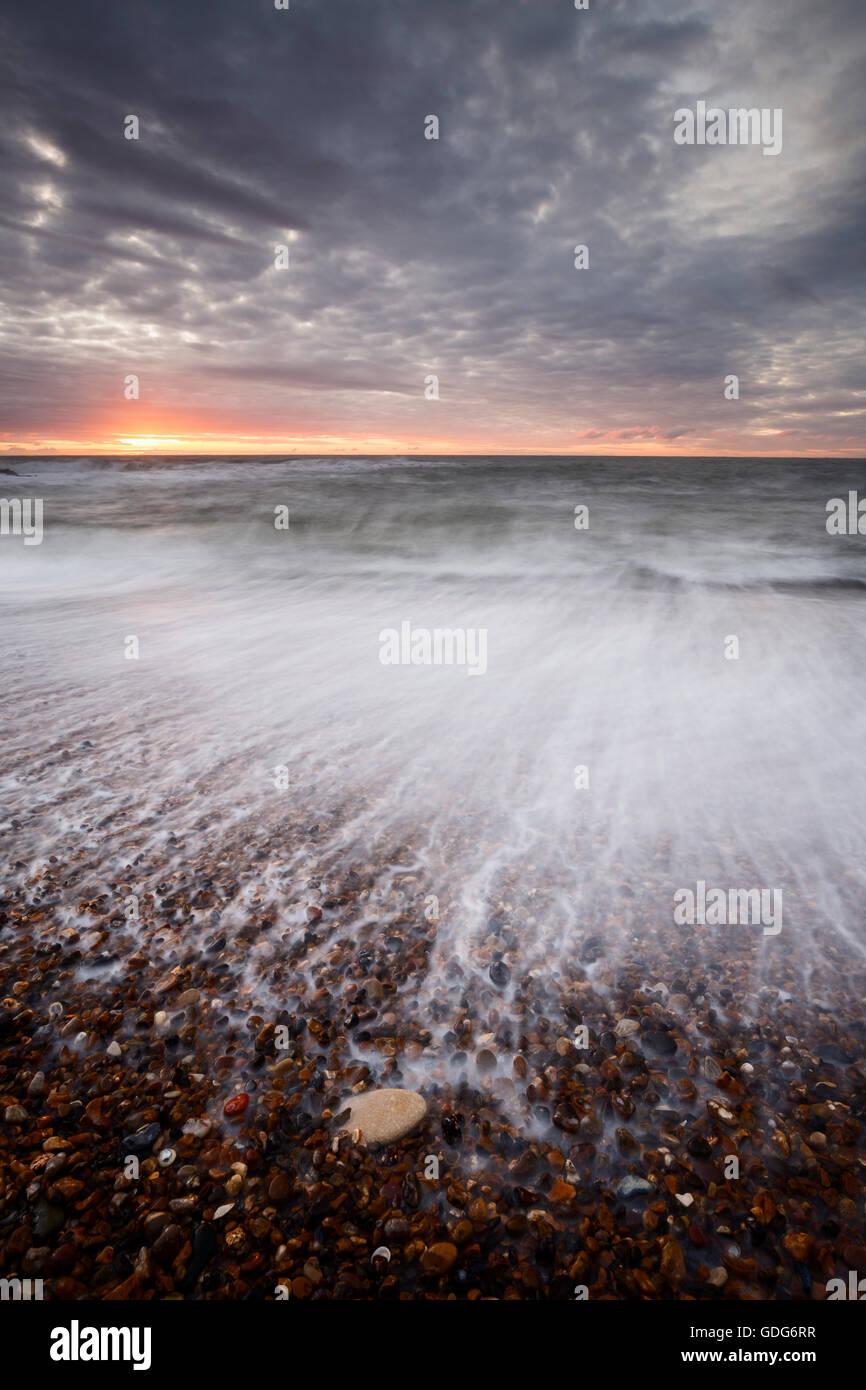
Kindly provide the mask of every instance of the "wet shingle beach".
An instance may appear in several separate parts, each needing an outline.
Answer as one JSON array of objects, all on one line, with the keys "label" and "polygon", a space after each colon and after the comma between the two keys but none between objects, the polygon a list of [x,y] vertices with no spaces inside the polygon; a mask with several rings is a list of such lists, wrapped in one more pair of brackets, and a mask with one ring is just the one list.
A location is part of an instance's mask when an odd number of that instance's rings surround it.
[{"label": "wet shingle beach", "polygon": [[[6,689],[1,776],[5,865],[0,923],[0,1274],[42,1280],[49,1300],[826,1300],[839,1280],[866,1277],[864,1119],[863,787],[853,756],[863,734],[862,557],[826,532],[826,501],[857,484],[857,464],[648,462],[536,460],[295,460],[202,462],[12,461],[11,468],[46,500],[43,544],[4,550],[2,657]],[[383,631],[450,630],[454,661],[382,661]],[[471,679],[454,633],[486,632],[486,668]],[[589,529],[575,530],[575,504],[589,505]]]}]

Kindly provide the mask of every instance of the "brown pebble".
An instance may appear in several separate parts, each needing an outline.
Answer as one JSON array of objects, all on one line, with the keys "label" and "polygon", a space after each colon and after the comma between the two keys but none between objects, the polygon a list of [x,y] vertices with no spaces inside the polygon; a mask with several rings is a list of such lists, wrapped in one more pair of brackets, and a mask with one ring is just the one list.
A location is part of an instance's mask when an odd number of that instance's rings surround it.
[{"label": "brown pebble", "polygon": [[268,1196],[271,1201],[278,1202],[283,1202],[288,1199],[292,1191],[292,1184],[290,1179],[284,1173],[279,1173],[270,1180],[268,1188]]},{"label": "brown pebble", "polygon": [[686,1272],[684,1253],[682,1248],[675,1238],[669,1238],[665,1243],[662,1251],[661,1264],[661,1272],[670,1283],[677,1284],[685,1278]]},{"label": "brown pebble", "polygon": [[439,1242],[429,1247],[422,1256],[422,1264],[427,1272],[433,1274],[444,1274],[452,1267],[458,1256],[457,1246],[449,1242]]}]

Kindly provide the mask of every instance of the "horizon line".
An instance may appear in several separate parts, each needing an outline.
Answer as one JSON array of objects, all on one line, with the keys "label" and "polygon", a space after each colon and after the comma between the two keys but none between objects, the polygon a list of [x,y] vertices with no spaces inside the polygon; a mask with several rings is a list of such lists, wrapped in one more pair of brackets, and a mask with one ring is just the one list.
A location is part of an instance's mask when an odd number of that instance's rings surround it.
[{"label": "horizon line", "polygon": [[149,450],[139,453],[120,451],[90,450],[78,453],[40,452],[0,453],[0,460],[31,459],[59,460],[89,458],[103,458],[142,461],[148,459],[212,458],[301,459],[324,458],[340,459],[375,458],[431,459],[464,458],[559,458],[592,459],[617,461],[623,459],[646,460],[752,460],[793,459],[856,462],[866,462],[866,454],[790,453],[738,453],[734,454],[621,452],[613,453],[512,451],[504,453],[485,451],[457,452],[437,450],[431,453],[368,451],[337,452],[319,451],[308,452],[266,451],[214,451],[174,452]]}]

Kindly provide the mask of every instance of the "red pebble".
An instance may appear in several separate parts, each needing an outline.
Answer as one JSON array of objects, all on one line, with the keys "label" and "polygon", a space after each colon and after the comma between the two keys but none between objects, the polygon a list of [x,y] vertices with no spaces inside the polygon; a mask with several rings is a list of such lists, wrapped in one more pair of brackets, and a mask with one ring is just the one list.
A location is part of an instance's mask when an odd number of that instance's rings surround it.
[{"label": "red pebble", "polygon": [[698,1248],[703,1248],[706,1244],[706,1240],[702,1232],[694,1225],[690,1225],[688,1231],[688,1236],[691,1244]]},{"label": "red pebble", "polygon": [[60,1246],[46,1257],[44,1267],[45,1273],[51,1276],[64,1276],[70,1273],[77,1260],[77,1247],[69,1241]]},{"label": "red pebble", "polygon": [[240,1093],[230,1099],[225,1103],[223,1111],[224,1115],[232,1117],[242,1114],[248,1106],[250,1097],[247,1093]]}]

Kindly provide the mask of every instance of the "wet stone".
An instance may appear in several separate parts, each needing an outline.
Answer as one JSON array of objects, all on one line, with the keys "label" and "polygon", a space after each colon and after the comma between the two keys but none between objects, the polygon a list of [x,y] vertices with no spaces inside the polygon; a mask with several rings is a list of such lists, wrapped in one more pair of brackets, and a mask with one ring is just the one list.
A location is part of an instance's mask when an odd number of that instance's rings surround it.
[{"label": "wet stone", "polygon": [[288,1176],[282,1173],[278,1173],[271,1180],[268,1186],[268,1196],[271,1201],[279,1203],[286,1201],[291,1194],[292,1190],[292,1183]]},{"label": "wet stone", "polygon": [[370,1143],[384,1144],[394,1142],[411,1132],[424,1118],[427,1108],[424,1098],[416,1092],[391,1088],[387,1088],[360,1094],[351,1098],[348,1116],[341,1127],[350,1131],[360,1130],[364,1140]]},{"label": "wet stone", "polygon": [[671,1283],[677,1286],[685,1277],[686,1271],[684,1254],[682,1248],[676,1239],[670,1237],[663,1246],[660,1269],[663,1275]]},{"label": "wet stone", "polygon": [[159,1265],[166,1266],[172,1264],[180,1249],[182,1242],[182,1233],[180,1227],[175,1224],[168,1224],[157,1238],[152,1248],[153,1257]]},{"label": "wet stone", "polygon": [[62,1209],[53,1205],[44,1199],[37,1201],[34,1211],[35,1215],[33,1226],[34,1239],[40,1240],[50,1235],[64,1224],[65,1215]]},{"label": "wet stone", "polygon": [[122,1150],[125,1155],[132,1155],[141,1156],[150,1154],[161,1133],[161,1126],[156,1121],[140,1128],[132,1134],[125,1137],[121,1145]]},{"label": "wet stone", "polygon": [[447,1242],[440,1242],[432,1245],[424,1253],[422,1257],[422,1265],[429,1274],[441,1275],[447,1273],[456,1261],[458,1253],[457,1247],[453,1243]]},{"label": "wet stone", "polygon": [[459,1144],[462,1138],[463,1128],[463,1116],[458,1114],[444,1115],[441,1122],[443,1135],[447,1143],[453,1147]]},{"label": "wet stone", "polygon": [[677,1044],[675,1036],[670,1032],[662,1030],[648,1030],[640,1036],[643,1046],[650,1054],[659,1056],[672,1055],[677,1052]]},{"label": "wet stone", "polygon": [[656,1190],[654,1184],[645,1179],[632,1175],[627,1175],[620,1182],[616,1190],[618,1196],[627,1199],[642,1196],[649,1196],[654,1194]]}]

